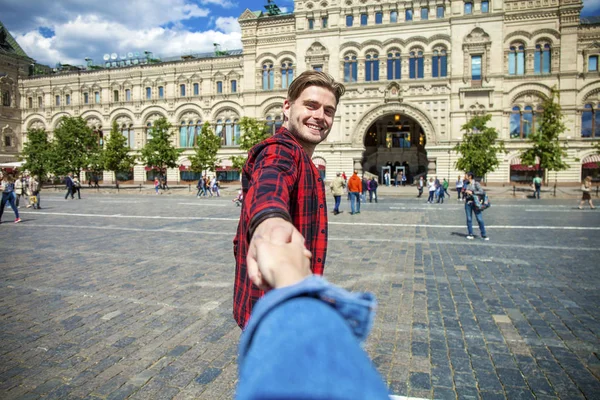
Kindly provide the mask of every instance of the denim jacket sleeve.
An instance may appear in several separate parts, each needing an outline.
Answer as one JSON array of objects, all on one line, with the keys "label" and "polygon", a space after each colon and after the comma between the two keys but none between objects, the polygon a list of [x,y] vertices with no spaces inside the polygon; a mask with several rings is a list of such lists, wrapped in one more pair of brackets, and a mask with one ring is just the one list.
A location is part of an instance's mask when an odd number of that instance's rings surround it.
[{"label": "denim jacket sleeve", "polygon": [[356,338],[361,342],[366,339],[372,327],[374,319],[376,306],[376,299],[372,293],[352,293],[329,283],[325,279],[313,275],[294,285],[270,291],[256,304],[248,324],[240,339],[238,363],[242,364],[244,356],[248,353],[254,335],[263,318],[272,310],[289,299],[300,297],[310,297],[319,299],[334,308],[345,320]]}]

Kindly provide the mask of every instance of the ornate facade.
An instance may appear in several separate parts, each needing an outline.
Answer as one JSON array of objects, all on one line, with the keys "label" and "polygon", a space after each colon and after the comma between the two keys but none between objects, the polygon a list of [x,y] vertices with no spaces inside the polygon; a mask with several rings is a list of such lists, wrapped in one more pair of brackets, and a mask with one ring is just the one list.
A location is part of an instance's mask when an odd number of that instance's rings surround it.
[{"label": "ornate facade", "polygon": [[[317,147],[314,161],[331,179],[336,171],[367,170],[380,175],[385,168],[406,168],[411,176],[423,172],[453,178],[459,173],[453,168],[458,155],[450,150],[462,137],[461,127],[473,114],[492,114],[491,124],[498,130],[507,150],[498,169],[487,176],[489,182],[507,183],[527,178],[527,167],[520,165],[519,152],[527,146],[526,138],[535,128],[542,100],[550,94],[552,86],[558,89],[568,131],[561,138],[567,150],[570,168],[549,177],[559,182],[579,182],[587,167],[596,167],[592,144],[600,138],[600,20],[580,21],[581,0],[433,0],[411,1],[363,0],[296,0],[293,15],[246,11],[240,16],[243,50],[197,57],[190,56],[154,64],[21,78],[16,103],[20,109],[20,124],[12,129],[18,135],[35,126],[52,132],[62,115],[80,116],[106,135],[115,120],[134,151],[144,146],[151,121],[163,115],[178,129],[176,144],[183,148],[191,147],[202,123],[209,120],[223,140],[220,156],[226,169],[230,155],[239,154],[237,121],[244,115],[266,120],[273,129],[280,125],[287,86],[298,73],[308,69],[322,69],[346,84],[347,90],[338,107],[333,128],[327,140]],[[143,165],[134,169],[134,180],[143,182],[147,177]],[[171,182],[181,178],[180,170],[169,171]],[[181,165],[186,166],[188,150],[182,154]],[[25,138],[15,141],[18,147]]]}]

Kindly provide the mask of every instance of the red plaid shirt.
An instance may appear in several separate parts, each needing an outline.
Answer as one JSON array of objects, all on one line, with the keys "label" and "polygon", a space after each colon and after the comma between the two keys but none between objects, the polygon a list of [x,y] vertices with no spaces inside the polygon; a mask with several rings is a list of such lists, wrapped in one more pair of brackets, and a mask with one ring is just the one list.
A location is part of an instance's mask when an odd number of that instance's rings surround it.
[{"label": "red plaid shirt", "polygon": [[285,128],[281,128],[274,136],[263,141],[251,149],[242,175],[243,203],[237,232],[234,242],[234,255],[236,259],[233,311],[234,317],[243,330],[250,317],[253,306],[265,293],[252,283],[248,276],[246,259],[252,232],[257,226],[268,217],[281,217],[293,223],[306,240],[305,245],[312,252],[311,269],[314,274],[323,275],[327,243],[327,214],[324,183],[311,159],[298,142]]}]

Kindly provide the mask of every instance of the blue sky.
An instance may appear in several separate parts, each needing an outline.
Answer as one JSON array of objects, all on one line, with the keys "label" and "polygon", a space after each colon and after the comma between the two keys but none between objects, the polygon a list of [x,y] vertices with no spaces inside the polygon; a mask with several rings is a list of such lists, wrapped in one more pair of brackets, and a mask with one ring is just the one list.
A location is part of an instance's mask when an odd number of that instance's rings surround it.
[{"label": "blue sky", "polygon": [[[39,62],[52,65],[59,62],[80,65],[85,63],[84,58],[88,57],[101,64],[103,53],[122,53],[148,50],[161,57],[191,53],[212,51],[214,43],[220,43],[223,49],[241,49],[241,36],[237,19],[246,8],[253,10],[263,10],[268,0],[32,0],[0,0],[0,18],[26,52]],[[583,16],[600,15],[600,0],[584,0]],[[293,0],[274,0],[283,11],[293,11]]]}]

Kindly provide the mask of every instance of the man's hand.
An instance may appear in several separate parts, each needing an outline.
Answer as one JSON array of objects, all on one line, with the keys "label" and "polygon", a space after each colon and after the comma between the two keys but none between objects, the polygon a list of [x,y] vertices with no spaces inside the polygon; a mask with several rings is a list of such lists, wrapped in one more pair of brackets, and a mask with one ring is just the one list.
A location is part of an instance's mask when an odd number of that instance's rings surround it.
[{"label": "man's hand", "polygon": [[297,245],[301,245],[307,256],[310,257],[310,252],[304,248],[304,238],[300,232],[289,222],[282,218],[269,218],[259,224],[255,230],[249,246],[247,258],[248,274],[254,284],[263,290],[267,290],[273,287],[271,281],[263,279],[263,270],[259,268],[258,247],[257,242],[267,242],[267,248],[269,244],[274,245],[281,245],[291,243]]}]

